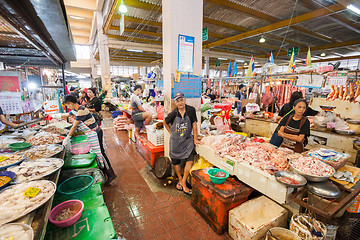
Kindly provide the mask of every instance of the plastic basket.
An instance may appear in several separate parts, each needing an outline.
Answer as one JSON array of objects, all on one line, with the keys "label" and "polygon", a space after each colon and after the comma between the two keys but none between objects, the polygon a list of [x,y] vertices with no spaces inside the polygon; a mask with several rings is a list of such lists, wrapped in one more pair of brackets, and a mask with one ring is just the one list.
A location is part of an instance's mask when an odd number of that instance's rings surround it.
[{"label": "plastic basket", "polygon": [[146,127],[147,135],[148,140],[155,146],[165,145],[164,144],[164,130],[156,130],[153,125],[148,125],[144,127]]},{"label": "plastic basket", "polygon": [[78,135],[80,136],[72,137],[70,140],[71,144],[74,144],[83,142],[87,142],[87,138],[86,135]]},{"label": "plastic basket", "polygon": [[79,193],[84,191],[91,187],[94,181],[94,179],[92,176],[86,175],[79,175],[68,179],[60,184],[57,191],[62,194],[66,194],[66,195]]},{"label": "plastic basket", "polygon": [[119,116],[119,115],[123,115],[123,112],[121,111],[111,111],[111,114],[112,118],[115,118]]}]

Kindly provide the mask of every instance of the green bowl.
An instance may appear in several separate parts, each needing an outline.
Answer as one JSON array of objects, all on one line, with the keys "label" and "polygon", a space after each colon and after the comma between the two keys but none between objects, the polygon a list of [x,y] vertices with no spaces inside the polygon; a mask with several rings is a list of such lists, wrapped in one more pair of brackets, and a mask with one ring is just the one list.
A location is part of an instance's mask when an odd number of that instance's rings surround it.
[{"label": "green bowl", "polygon": [[67,195],[76,194],[82,192],[83,192],[91,187],[94,181],[94,179],[92,176],[88,175],[77,175],[79,176],[75,176],[66,180],[60,184],[57,190],[59,193]]},{"label": "green bowl", "polygon": [[14,152],[24,149],[31,147],[31,144],[29,143],[23,142],[19,142],[21,143],[15,143],[9,144],[9,146],[11,150],[12,151]]},{"label": "green bowl", "polygon": [[[213,168],[208,170],[208,174],[210,178],[211,182],[213,182],[215,184],[220,184],[224,183],[229,176],[229,173],[226,171],[221,169]],[[219,172],[223,172],[227,175],[224,177],[217,177],[213,176],[215,175]]]},{"label": "green bowl", "polygon": [[75,144],[85,142],[87,142],[87,138],[86,135],[77,135],[79,136],[72,137],[70,140],[71,144]]}]

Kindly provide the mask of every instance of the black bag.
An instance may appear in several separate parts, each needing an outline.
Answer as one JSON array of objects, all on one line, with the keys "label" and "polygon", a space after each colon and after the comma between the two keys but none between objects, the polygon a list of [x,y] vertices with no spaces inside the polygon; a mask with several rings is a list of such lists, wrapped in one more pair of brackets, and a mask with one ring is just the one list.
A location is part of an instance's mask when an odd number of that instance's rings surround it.
[{"label": "black bag", "polygon": [[97,113],[94,113],[92,114],[95,119],[95,120],[99,127],[101,125],[101,121],[102,121],[101,115]]}]

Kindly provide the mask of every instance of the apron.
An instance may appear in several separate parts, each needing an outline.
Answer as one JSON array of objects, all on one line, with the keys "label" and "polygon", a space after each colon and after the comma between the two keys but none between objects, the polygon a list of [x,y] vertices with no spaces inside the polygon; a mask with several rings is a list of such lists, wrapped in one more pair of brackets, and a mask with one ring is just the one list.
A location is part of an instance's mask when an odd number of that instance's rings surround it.
[{"label": "apron", "polygon": [[187,116],[184,118],[176,116],[176,117],[170,128],[171,132],[170,139],[170,158],[175,159],[185,159],[189,157],[193,150],[195,145],[194,144],[193,136],[191,132],[192,130],[192,125],[189,117]]},{"label": "apron", "polygon": [[[283,138],[283,143],[282,141],[281,147],[285,147],[290,149],[297,153],[302,153],[304,150],[304,145],[302,142],[298,142],[285,138]],[[302,119],[300,121],[299,129],[290,128],[288,125],[290,121],[293,117],[293,115],[289,117],[286,123],[284,131],[285,133],[295,135],[299,135],[300,131],[306,120],[305,116],[304,118],[303,116]]]},{"label": "apron", "polygon": [[78,124],[78,129],[86,135],[88,143],[89,143],[91,149],[97,156],[97,163],[102,170],[104,167],[104,159],[100,149],[100,145],[98,139],[98,137],[96,131],[91,130],[89,127],[82,122],[80,120],[79,126]]}]

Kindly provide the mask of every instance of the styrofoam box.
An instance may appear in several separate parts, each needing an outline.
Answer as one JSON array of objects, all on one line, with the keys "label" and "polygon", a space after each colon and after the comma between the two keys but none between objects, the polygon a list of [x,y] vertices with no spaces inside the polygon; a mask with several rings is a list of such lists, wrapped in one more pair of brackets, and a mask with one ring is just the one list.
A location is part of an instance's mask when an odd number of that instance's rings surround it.
[{"label": "styrofoam box", "polygon": [[255,240],[263,238],[268,230],[274,227],[286,227],[287,222],[287,210],[275,202],[264,196],[260,196],[260,197],[250,200],[229,211],[229,235],[235,240]]}]

